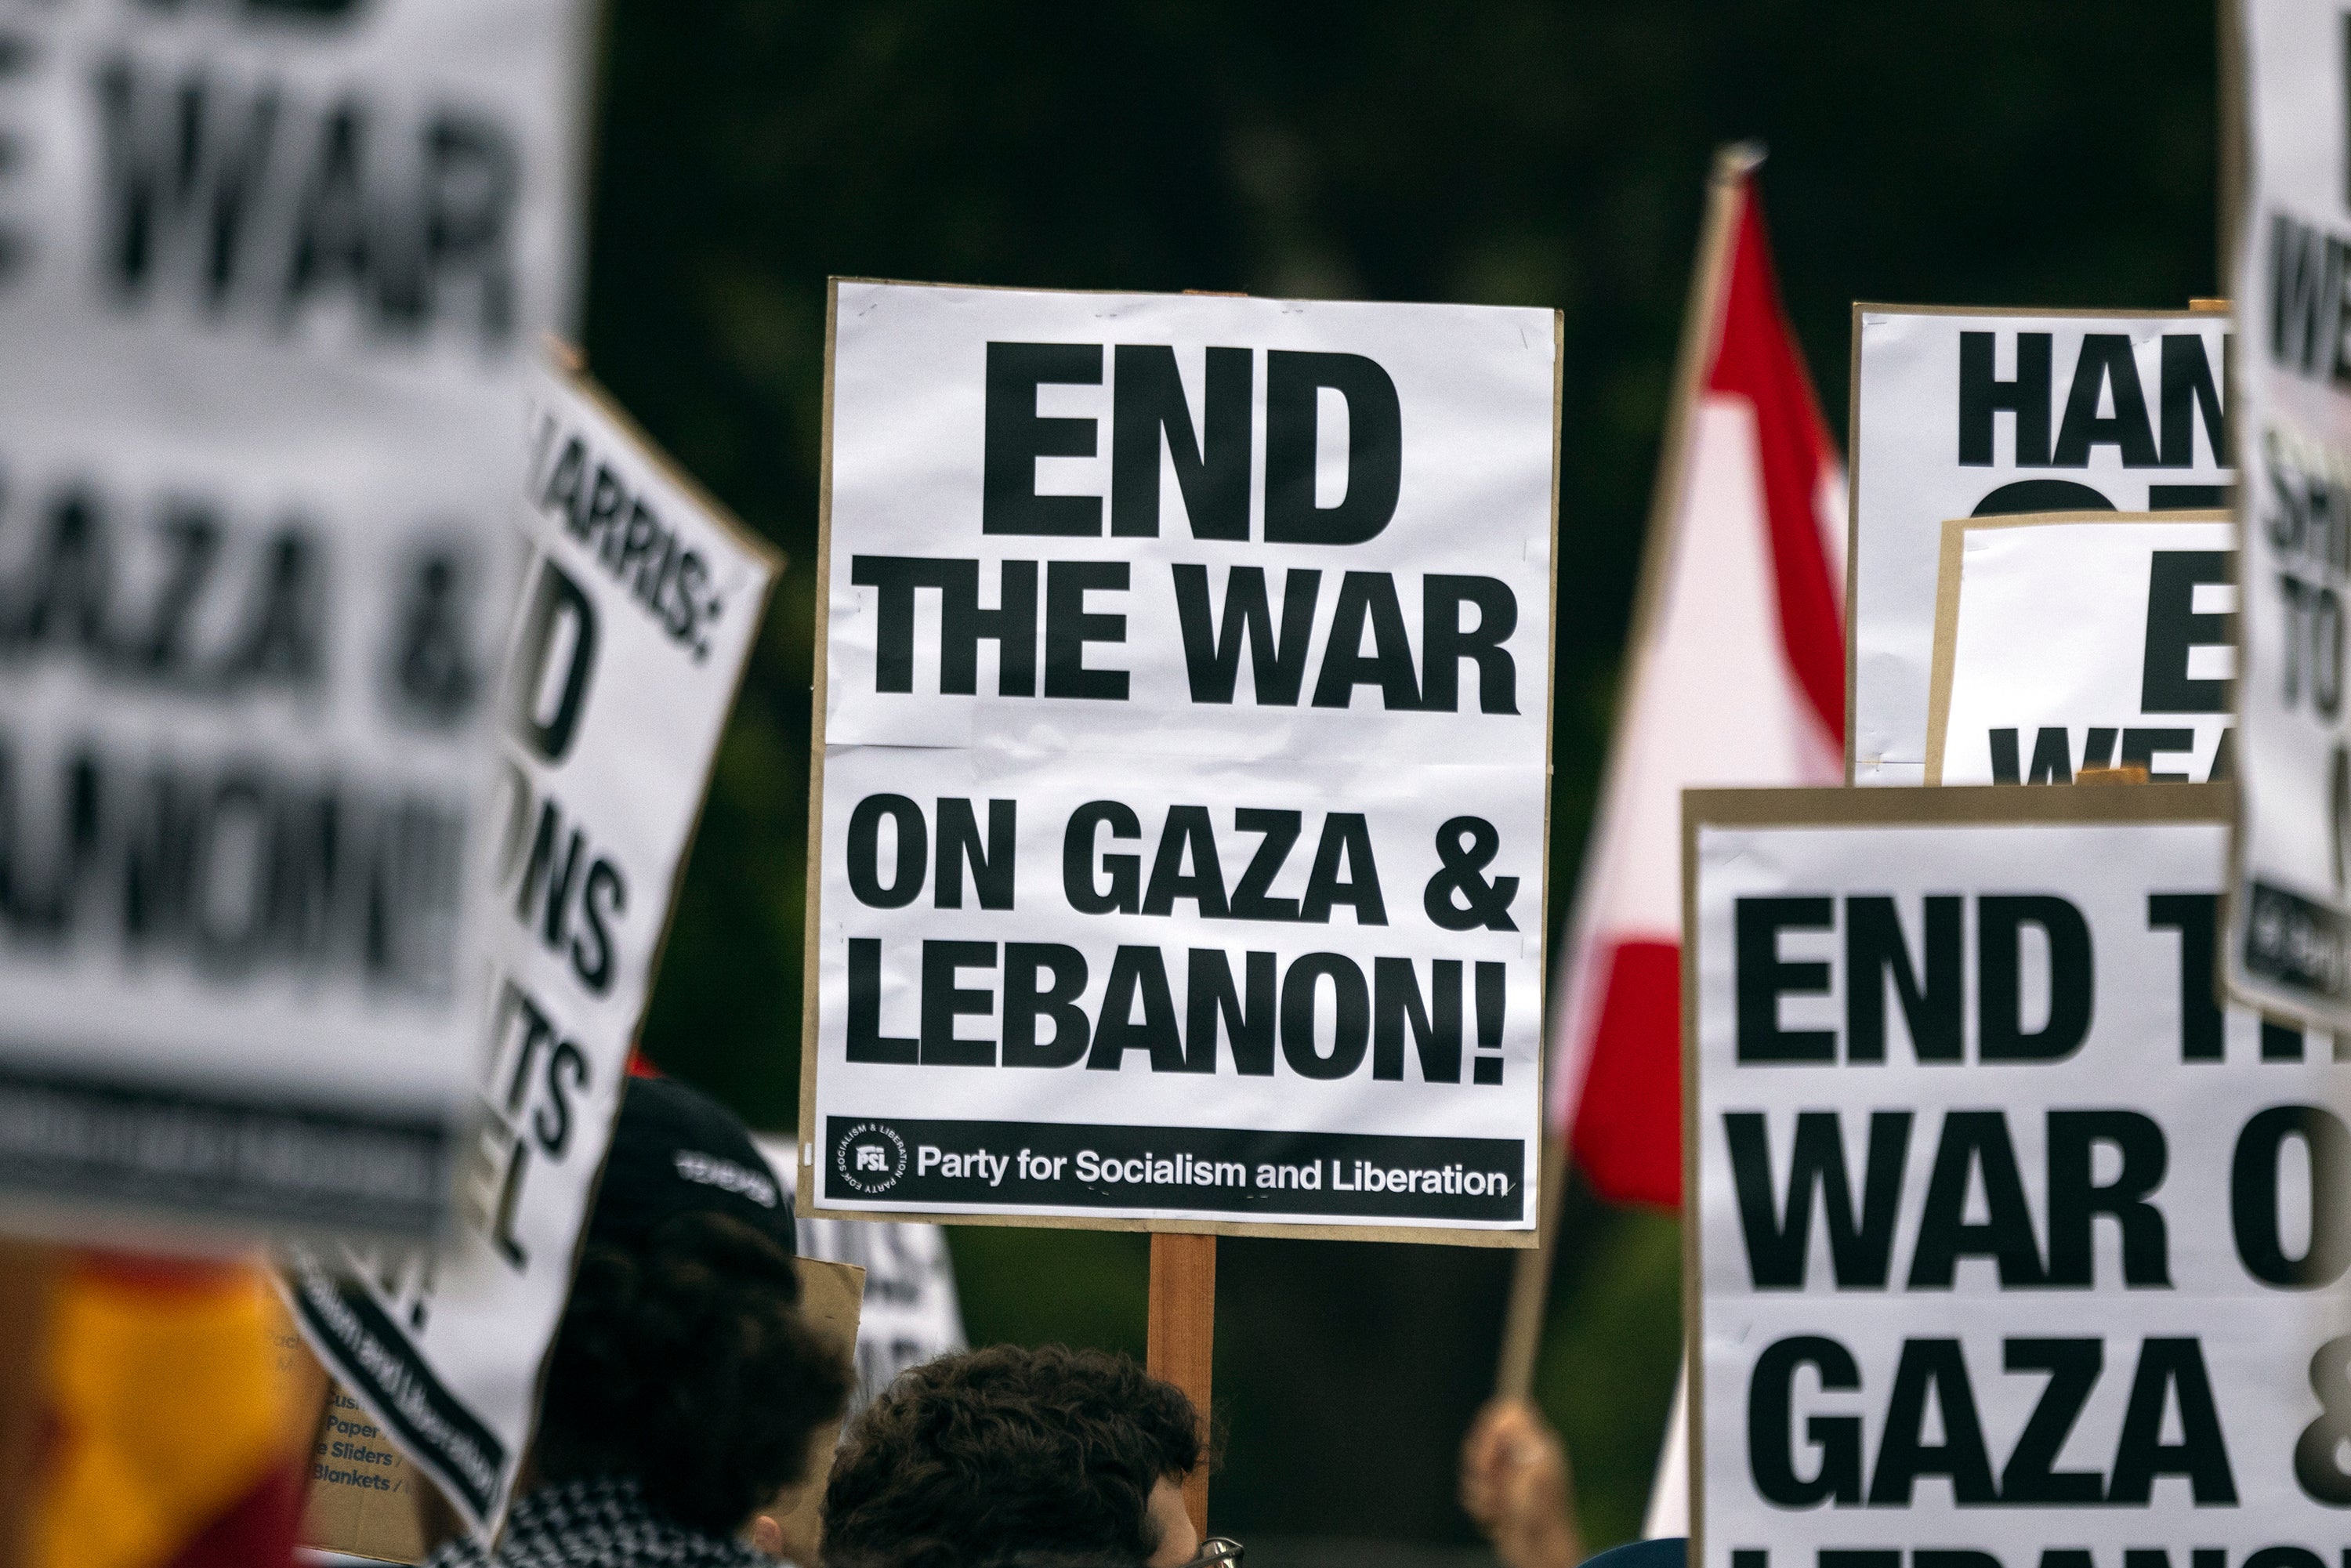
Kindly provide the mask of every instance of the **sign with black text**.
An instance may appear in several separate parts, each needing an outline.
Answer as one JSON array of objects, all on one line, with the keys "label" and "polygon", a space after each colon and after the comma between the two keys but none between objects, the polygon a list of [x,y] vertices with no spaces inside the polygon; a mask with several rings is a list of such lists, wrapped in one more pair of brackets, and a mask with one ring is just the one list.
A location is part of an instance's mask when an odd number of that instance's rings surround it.
[{"label": "sign with black text", "polygon": [[2244,586],[2239,812],[2227,946],[2230,988],[2252,1004],[2319,1026],[2351,1032],[2351,713],[2345,706],[2345,596],[2351,584],[2351,324],[2345,319],[2351,214],[2345,152],[2351,108],[2351,7],[2328,0],[2245,0],[2235,8],[2244,76],[2237,99],[2250,117],[2245,207],[2235,216],[2237,308],[2246,329],[2238,345]]},{"label": "sign with black text", "polygon": [[307,0],[301,3],[0,5],[0,1180],[13,1224],[78,1225],[91,1208],[143,1218],[159,1243],[190,1224],[425,1236],[444,1216],[478,1026],[466,870],[488,761],[487,699],[507,593],[497,520],[517,480],[513,432],[532,343],[569,319],[575,294],[589,8],[583,0]]},{"label": "sign with black text", "polygon": [[2223,313],[1988,310],[1855,305],[1850,482],[1848,771],[1856,785],[1913,785],[1924,782],[1941,528],[1948,518],[2087,510],[2138,512],[2226,507],[2232,499],[2224,367],[2231,319]]},{"label": "sign with black text", "polygon": [[2335,1108],[2343,1072],[2328,1042],[2218,1002],[2213,972],[2230,809],[2226,786],[2149,784],[2102,788],[1691,792],[1685,796],[1687,1139],[1695,1201],[1690,1336],[1697,1429],[1694,1564],[1733,1568],[2317,1568],[2351,1546],[2351,1337],[2331,1337],[2323,1306],[2351,1260],[2350,1129]]},{"label": "sign with black text", "polygon": [[1944,524],[1926,780],[1928,784],[2071,783],[2080,769],[2137,767],[2156,782],[2227,780],[2231,775],[2236,622],[2235,523],[2225,513],[2092,513],[1950,520]]},{"label": "sign with black text", "polygon": [[[301,1328],[339,1379],[479,1528],[495,1527],[535,1421],[539,1373],[553,1339],[710,769],[780,560],[664,460],[585,378],[549,374],[534,389],[527,486],[516,517],[526,549],[521,605],[500,698],[504,759],[496,797],[489,1024],[475,1121],[459,1182],[459,1226],[435,1256],[379,1254],[350,1247],[303,1254],[293,1284]],[[774,1205],[788,1201],[761,1173],[738,1170],[728,1178]]]},{"label": "sign with black text", "polygon": [[1393,1233],[1521,1246],[1535,1218],[1558,343],[1551,311],[939,287],[836,281],[831,344],[820,764],[814,821],[800,1211]]}]

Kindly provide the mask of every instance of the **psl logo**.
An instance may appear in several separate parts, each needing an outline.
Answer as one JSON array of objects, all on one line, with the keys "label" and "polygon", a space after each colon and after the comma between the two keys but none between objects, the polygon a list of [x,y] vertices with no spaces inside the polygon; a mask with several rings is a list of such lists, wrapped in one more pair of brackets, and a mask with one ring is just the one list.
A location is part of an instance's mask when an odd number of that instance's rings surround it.
[{"label": "psl logo", "polygon": [[892,1188],[904,1173],[907,1156],[904,1142],[893,1129],[883,1124],[862,1123],[851,1128],[839,1141],[836,1153],[836,1173],[841,1183],[859,1194],[874,1197]]}]

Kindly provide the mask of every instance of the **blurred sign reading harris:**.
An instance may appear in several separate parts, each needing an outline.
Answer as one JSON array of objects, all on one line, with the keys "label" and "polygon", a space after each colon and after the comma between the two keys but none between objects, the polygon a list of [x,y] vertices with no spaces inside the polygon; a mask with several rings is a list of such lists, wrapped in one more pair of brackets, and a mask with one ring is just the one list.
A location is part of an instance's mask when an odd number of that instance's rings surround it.
[{"label": "blurred sign reading harris:", "polygon": [[466,994],[461,864],[472,841],[497,613],[497,522],[516,482],[520,380],[537,335],[569,319],[576,266],[587,9],[579,0],[347,0],[342,4],[82,4],[0,7],[0,1185],[19,1217],[28,1200],[218,1223],[423,1232],[444,1207],[448,1147],[480,1028]]},{"label": "blurred sign reading harris:", "polygon": [[1557,370],[1556,316],[1538,310],[837,284],[832,309],[819,783],[800,1211],[1017,1216],[1059,1223],[1408,1228],[1426,1239],[1523,1241],[1535,1215]]}]

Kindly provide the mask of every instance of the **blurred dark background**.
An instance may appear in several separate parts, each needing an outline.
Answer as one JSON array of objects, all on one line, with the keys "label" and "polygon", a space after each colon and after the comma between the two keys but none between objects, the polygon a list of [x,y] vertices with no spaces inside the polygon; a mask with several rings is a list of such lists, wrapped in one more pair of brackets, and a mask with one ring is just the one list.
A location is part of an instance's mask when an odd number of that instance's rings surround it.
[{"label": "blurred dark background", "polygon": [[[1173,0],[612,0],[602,70],[587,340],[592,368],[690,469],[792,557],[723,753],[644,1043],[651,1057],[772,1128],[796,1124],[824,289],[828,274],[954,282],[1539,305],[1566,312],[1553,904],[1571,893],[1604,749],[1710,150],[1735,137],[1769,143],[1761,187],[1784,286],[1833,428],[1844,424],[1852,300],[2164,308],[2220,292],[2215,264],[2215,22],[2211,0],[1980,0],[1938,7],[1856,0],[1613,3]],[[1217,1528],[1242,1536],[1474,1542],[1452,1499],[1455,1444],[1492,1379],[1509,1259],[1476,1249],[1229,1239],[1222,1244],[1216,1390],[1230,1439],[1213,1497]],[[1679,1342],[1678,1228],[1672,1214],[1612,1208],[1578,1188],[1569,1196],[1538,1385],[1574,1456],[1587,1533],[1601,1545],[1636,1532],[1666,1415]],[[971,1228],[952,1234],[974,1340],[1066,1341],[1143,1352],[1146,1249],[1140,1237]]]}]

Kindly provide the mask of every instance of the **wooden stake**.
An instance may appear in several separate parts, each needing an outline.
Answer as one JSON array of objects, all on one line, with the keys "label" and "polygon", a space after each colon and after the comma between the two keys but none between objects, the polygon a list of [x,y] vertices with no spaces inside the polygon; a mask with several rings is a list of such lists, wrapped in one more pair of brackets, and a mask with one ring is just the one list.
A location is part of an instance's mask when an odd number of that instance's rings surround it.
[{"label": "wooden stake", "polygon": [[[1765,154],[1760,145],[1744,141],[1719,148],[1710,174],[1708,206],[1685,312],[1685,322],[1648,524],[1628,648],[1628,662],[1617,705],[1619,716],[1631,711],[1644,678],[1651,632],[1662,617],[1677,547],[1695,406],[1714,353],[1745,183]],[[1559,1136],[1545,1137],[1535,1249],[1518,1251],[1497,1375],[1497,1397],[1523,1398],[1530,1393],[1545,1312],[1565,1162]],[[1600,799],[1604,814],[1619,758],[1612,752]],[[1564,948],[1572,963],[1581,936],[1572,919]]]},{"label": "wooden stake", "polygon": [[47,1407],[49,1341],[56,1298],[64,1268],[61,1249],[46,1244],[10,1239],[0,1240],[0,1323],[7,1326],[0,1337],[0,1568],[16,1568],[30,1560],[33,1545],[29,1533],[37,1510],[37,1472],[48,1411]]},{"label": "wooden stake", "polygon": [[[1182,1390],[1196,1405],[1206,1440],[1211,1416],[1217,1239],[1214,1235],[1157,1232],[1152,1233],[1147,1334],[1147,1370]],[[1208,1466],[1205,1460],[1186,1480],[1184,1490],[1186,1511],[1203,1540],[1207,1534]]]},{"label": "wooden stake", "polygon": [[1516,1400],[1530,1398],[1540,1345],[1565,1171],[1565,1153],[1562,1138],[1547,1134],[1542,1143],[1538,1221],[1539,1247],[1517,1252],[1505,1322],[1500,1362],[1497,1375],[1496,1397]]}]

